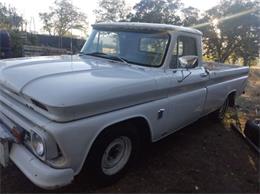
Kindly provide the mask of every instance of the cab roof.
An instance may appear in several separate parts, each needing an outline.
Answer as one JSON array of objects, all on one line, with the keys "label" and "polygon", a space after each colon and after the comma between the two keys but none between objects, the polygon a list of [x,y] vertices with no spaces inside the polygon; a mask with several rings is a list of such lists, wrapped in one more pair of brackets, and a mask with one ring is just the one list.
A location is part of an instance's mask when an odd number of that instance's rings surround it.
[{"label": "cab roof", "polygon": [[178,31],[191,33],[195,34],[202,35],[202,32],[198,30],[192,28],[179,26],[166,24],[148,23],[130,22],[113,22],[109,23],[100,23],[94,24],[91,26],[95,29],[109,30],[113,30],[116,29],[133,31],[134,30],[153,31]]}]

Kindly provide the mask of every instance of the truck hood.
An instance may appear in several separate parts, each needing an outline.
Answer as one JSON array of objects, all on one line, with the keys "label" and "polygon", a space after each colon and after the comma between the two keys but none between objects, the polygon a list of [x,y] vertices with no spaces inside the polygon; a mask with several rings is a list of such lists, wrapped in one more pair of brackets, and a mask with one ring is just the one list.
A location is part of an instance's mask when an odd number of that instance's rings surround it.
[{"label": "truck hood", "polygon": [[84,62],[78,58],[72,57],[74,58],[73,62],[69,56],[61,56],[59,57],[44,57],[24,58],[20,58],[2,61],[0,65],[0,84],[5,86],[7,88],[16,93],[21,93],[25,87],[34,81],[39,80],[50,77],[69,74],[72,74],[78,71],[85,71],[92,70],[97,68],[95,60],[88,61]]},{"label": "truck hood", "polygon": [[156,80],[149,69],[139,68],[101,58],[73,56],[61,56],[59,57],[46,57],[26,58],[7,60],[1,61],[0,68],[0,85],[17,94],[26,98],[35,100],[46,106],[48,111],[40,111],[48,118],[60,122],[73,120],[111,111],[161,98],[163,94],[157,90]]}]

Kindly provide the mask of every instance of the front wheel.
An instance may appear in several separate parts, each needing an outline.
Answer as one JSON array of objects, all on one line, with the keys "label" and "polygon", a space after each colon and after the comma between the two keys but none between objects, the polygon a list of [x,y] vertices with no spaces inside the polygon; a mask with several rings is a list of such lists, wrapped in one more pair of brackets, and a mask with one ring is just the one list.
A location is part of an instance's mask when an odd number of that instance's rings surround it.
[{"label": "front wheel", "polygon": [[101,165],[102,172],[106,175],[109,176],[115,175],[121,171],[126,165],[129,160],[130,157],[132,152],[132,143],[131,139],[127,136],[120,136],[111,141],[105,149],[102,156]]},{"label": "front wheel", "polygon": [[121,178],[122,176],[136,158],[139,150],[140,140],[140,136],[137,135],[136,127],[129,125],[123,125],[118,127],[108,129],[98,137],[93,146],[89,154],[86,164],[88,173],[92,176],[96,183],[103,185],[111,184]]}]

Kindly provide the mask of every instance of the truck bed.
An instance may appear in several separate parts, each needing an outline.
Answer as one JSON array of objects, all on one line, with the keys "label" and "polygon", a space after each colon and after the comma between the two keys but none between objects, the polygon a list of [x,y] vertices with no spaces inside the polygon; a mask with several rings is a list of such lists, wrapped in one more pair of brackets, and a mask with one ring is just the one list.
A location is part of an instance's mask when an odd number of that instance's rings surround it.
[{"label": "truck bed", "polygon": [[203,65],[207,70],[212,71],[222,70],[233,69],[233,68],[237,69],[242,68],[247,68],[242,66],[236,65],[227,64],[215,62],[203,62]]},{"label": "truck bed", "polygon": [[205,69],[209,71],[211,79],[215,78],[224,77],[231,77],[246,76],[248,75],[249,69],[247,66],[231,65],[222,63],[212,62],[203,62],[203,67],[204,65]]}]

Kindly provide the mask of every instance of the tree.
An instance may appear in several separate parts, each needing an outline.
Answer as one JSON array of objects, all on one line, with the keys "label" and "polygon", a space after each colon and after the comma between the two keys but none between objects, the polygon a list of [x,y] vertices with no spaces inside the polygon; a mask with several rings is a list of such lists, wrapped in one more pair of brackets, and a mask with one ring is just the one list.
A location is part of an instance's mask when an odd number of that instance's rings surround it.
[{"label": "tree", "polygon": [[54,12],[49,12],[51,13],[39,13],[40,18],[43,22],[44,26],[43,25],[43,30],[49,33],[49,35],[52,35],[53,32],[55,35],[54,24],[52,20],[53,16],[54,16]]},{"label": "tree", "polygon": [[206,57],[210,58],[216,61],[225,62],[232,57],[232,61],[242,58],[244,62],[244,65],[248,65],[253,60],[257,57],[259,49],[259,35],[258,31],[259,27],[259,20],[256,12],[258,5],[257,1],[241,0],[223,0],[220,4],[207,11],[201,22],[203,23],[207,23],[209,24],[199,29],[203,31],[205,39],[204,40],[204,45],[205,53]]},{"label": "tree", "polygon": [[24,41],[22,38],[22,32],[19,30],[24,30],[22,29],[23,27],[24,21],[23,17],[19,15],[14,7],[3,5],[5,4],[0,3],[0,29],[4,29],[7,30],[10,35],[11,39],[11,45],[12,57],[21,57],[22,55],[22,47],[24,43]]},{"label": "tree", "polygon": [[43,23],[43,30],[47,31],[50,35],[54,35],[63,36],[67,33],[72,29],[86,30],[88,24],[87,21],[87,16],[83,13],[68,0],[56,0],[53,7],[50,7],[50,12],[48,12],[40,13],[39,16]]},{"label": "tree", "polygon": [[22,33],[21,31],[15,30],[11,30],[13,31],[9,31],[11,39],[11,45],[12,57],[22,57],[23,55],[23,45],[25,44],[25,40],[21,37]]},{"label": "tree", "polygon": [[142,22],[155,23],[159,23],[172,24],[179,25],[181,24],[181,20],[177,13],[178,10],[181,6],[182,5],[179,0],[141,0],[140,2],[135,5],[133,9],[134,9],[135,13],[132,13],[128,15],[128,19],[133,22]]},{"label": "tree", "polygon": [[126,6],[125,0],[99,0],[98,5],[99,9],[98,7],[94,12],[96,15],[96,22],[113,22],[125,20],[128,12],[129,12],[129,10]]},{"label": "tree", "polygon": [[192,26],[198,24],[200,22],[199,19],[199,15],[200,11],[197,9],[193,7],[189,6],[190,7],[183,8],[181,11],[182,25],[185,26]]},{"label": "tree", "polygon": [[12,30],[17,30],[22,27],[24,21],[23,17],[18,14],[15,8],[10,6],[8,7],[3,4],[0,1],[0,27],[1,29]]}]

